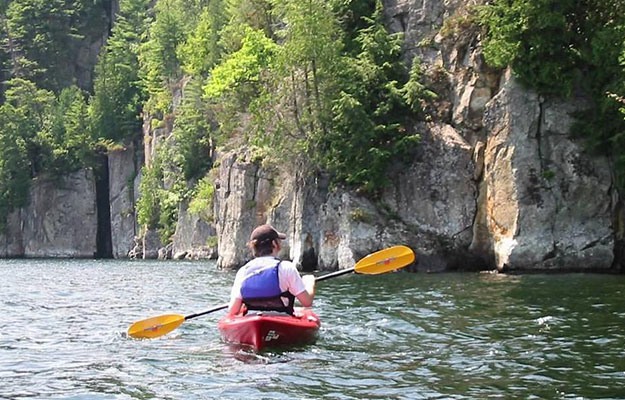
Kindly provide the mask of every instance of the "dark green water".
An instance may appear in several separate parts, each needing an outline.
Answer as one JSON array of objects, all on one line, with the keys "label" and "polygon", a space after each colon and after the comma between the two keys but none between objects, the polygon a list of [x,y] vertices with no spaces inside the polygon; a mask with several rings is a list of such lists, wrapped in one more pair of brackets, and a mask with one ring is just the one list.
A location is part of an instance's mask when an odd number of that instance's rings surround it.
[{"label": "dark green water", "polygon": [[305,348],[255,353],[222,344],[215,324],[224,311],[188,321],[169,335],[155,340],[131,340],[124,334],[129,325],[136,320],[171,312],[187,315],[225,302],[235,272],[216,271],[213,263],[163,262],[13,260],[0,262],[0,398],[13,399],[259,399],[487,399],[625,399],[625,276],[592,275],[531,275],[445,274],[435,275],[396,273],[377,276],[352,275],[320,282],[314,307],[323,322],[318,342]]}]

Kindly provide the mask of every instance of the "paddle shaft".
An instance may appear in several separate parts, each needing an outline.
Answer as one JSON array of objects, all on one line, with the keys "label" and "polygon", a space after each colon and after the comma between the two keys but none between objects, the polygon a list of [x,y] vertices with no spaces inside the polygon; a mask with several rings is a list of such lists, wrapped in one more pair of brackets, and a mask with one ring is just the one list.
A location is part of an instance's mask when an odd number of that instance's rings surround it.
[{"label": "paddle shaft", "polygon": [[342,270],[331,273],[318,277],[315,278],[316,283],[317,282],[332,278],[350,273],[355,271],[354,267],[351,268]]},{"label": "paddle shaft", "polygon": [[216,306],[208,310],[202,312],[191,314],[187,316],[184,317],[185,320],[188,320],[197,317],[224,309],[228,308],[229,304],[230,303],[227,303]]}]

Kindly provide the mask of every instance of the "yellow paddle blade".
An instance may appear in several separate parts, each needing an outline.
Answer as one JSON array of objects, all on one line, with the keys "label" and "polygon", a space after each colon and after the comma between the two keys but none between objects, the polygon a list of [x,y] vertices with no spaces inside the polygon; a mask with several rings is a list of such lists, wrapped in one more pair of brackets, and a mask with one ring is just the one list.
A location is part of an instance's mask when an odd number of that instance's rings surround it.
[{"label": "yellow paddle blade", "polygon": [[384,249],[364,257],[354,267],[355,272],[366,274],[379,274],[402,268],[412,263],[415,259],[414,252],[408,247],[399,245]]},{"label": "yellow paddle blade", "polygon": [[133,323],[128,330],[128,336],[135,338],[155,338],[166,334],[177,328],[179,326],[185,321],[185,316],[174,314],[169,314],[150,318]]}]

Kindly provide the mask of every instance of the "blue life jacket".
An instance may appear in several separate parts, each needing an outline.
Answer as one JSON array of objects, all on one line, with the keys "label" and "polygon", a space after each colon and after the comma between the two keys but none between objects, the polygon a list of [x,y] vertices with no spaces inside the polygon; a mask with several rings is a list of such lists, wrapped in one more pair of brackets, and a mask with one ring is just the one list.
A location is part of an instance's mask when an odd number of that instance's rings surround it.
[{"label": "blue life jacket", "polygon": [[[248,310],[285,312],[292,315],[293,311],[295,297],[290,292],[281,290],[279,280],[279,272],[280,260],[273,266],[254,265],[254,259],[246,265],[247,270],[241,286],[241,295],[244,303]],[[286,306],[281,298],[285,298],[289,301]]]}]

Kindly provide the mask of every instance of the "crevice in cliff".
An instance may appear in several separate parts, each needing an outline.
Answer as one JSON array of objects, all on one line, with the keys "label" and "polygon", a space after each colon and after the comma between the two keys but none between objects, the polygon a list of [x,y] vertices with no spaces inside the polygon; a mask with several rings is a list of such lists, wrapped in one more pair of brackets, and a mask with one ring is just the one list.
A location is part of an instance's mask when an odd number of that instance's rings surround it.
[{"label": "crevice in cliff", "polygon": [[542,97],[538,99],[538,104],[539,110],[536,131],[537,151],[537,155],[540,167],[539,175],[537,178],[539,181],[539,188],[544,190],[551,191],[553,188],[549,181],[549,177],[554,173],[550,169],[551,162],[549,158],[550,154],[549,141],[545,138],[543,138],[543,133],[545,133],[544,122],[545,106]]},{"label": "crevice in cliff", "polygon": [[108,156],[105,154],[100,154],[98,160],[98,166],[95,171],[96,189],[97,223],[96,250],[95,258],[113,258],[112,245],[110,202],[109,173]]},{"label": "crevice in cliff", "polygon": [[[612,199],[612,220],[614,244],[613,250],[614,258],[611,268],[622,273],[625,273],[625,224],[625,209],[623,205],[622,197],[618,189],[615,184],[616,178],[613,171],[611,173],[611,183],[609,190]],[[615,161],[611,160],[612,164]]]},{"label": "crevice in cliff", "polygon": [[545,161],[543,156],[542,145],[542,140],[541,133],[543,121],[544,108],[543,104],[542,99],[539,99],[538,102],[539,111],[536,129],[537,153],[541,170],[540,173],[542,174],[546,171]]},{"label": "crevice in cliff", "polygon": [[[536,130],[537,152],[540,168],[540,175],[534,179],[538,182],[537,187],[554,196],[552,192],[553,189],[547,178],[549,175],[549,160],[545,160],[545,155],[543,150],[543,146],[546,145],[546,141],[544,142],[542,137],[544,120],[545,107],[543,98],[539,96],[538,103],[539,110]],[[552,237],[554,237],[556,230],[555,221],[551,221],[548,228]],[[555,214],[558,215],[560,210],[560,206],[557,200],[554,199]],[[552,243],[554,250],[554,254],[557,254],[557,248],[556,243]],[[549,155],[549,147],[545,150]],[[542,200],[538,202],[540,207],[542,204]]]},{"label": "crevice in cliff", "polygon": [[256,165],[255,166],[253,177],[253,190],[252,194],[251,201],[255,202],[257,197],[258,187],[260,183],[260,167]]}]

